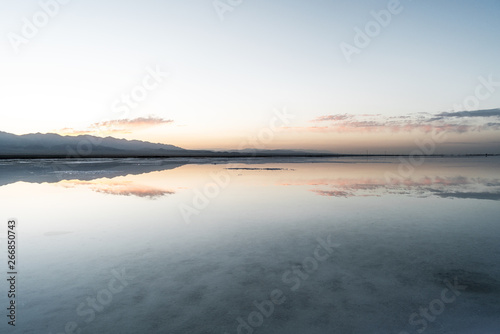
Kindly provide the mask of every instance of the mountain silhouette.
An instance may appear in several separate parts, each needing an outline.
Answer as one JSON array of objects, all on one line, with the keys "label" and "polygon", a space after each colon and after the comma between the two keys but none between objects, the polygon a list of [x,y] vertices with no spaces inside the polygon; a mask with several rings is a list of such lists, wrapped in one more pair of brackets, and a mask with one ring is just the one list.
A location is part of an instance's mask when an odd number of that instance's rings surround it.
[{"label": "mountain silhouette", "polygon": [[111,137],[102,138],[88,135],[74,136],[63,136],[56,134],[41,134],[41,133],[21,135],[16,135],[4,132],[0,132],[0,156],[25,157],[35,156],[81,158],[99,156],[117,157],[130,156],[167,156],[173,154],[179,154],[188,151],[176,146],[135,140],[118,139]]},{"label": "mountain silhouette", "polygon": [[71,136],[63,136],[51,133],[45,134],[40,133],[21,135],[12,134],[0,131],[0,158],[87,158],[162,157],[268,157],[283,156],[300,157],[323,156],[335,156],[336,154],[330,153],[310,152],[298,150],[275,149],[271,150],[261,149],[250,149],[221,151],[199,150],[189,150],[172,145],[135,140],[118,139],[113,137],[103,138],[89,135]]}]

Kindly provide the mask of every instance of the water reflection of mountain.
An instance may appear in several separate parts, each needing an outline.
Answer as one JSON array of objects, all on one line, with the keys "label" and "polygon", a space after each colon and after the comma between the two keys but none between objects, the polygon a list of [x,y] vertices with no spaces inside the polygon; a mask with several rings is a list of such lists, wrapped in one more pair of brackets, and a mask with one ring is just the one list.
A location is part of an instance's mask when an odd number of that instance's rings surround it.
[{"label": "water reflection of mountain", "polygon": [[152,159],[133,158],[129,159],[109,159],[65,160],[50,159],[42,160],[0,160],[0,186],[21,181],[32,183],[60,183],[67,187],[86,187],[96,192],[114,195],[143,197],[153,199],[176,193],[175,189],[157,188],[155,183],[130,182],[130,180],[112,180],[120,176],[135,175],[174,169],[187,164],[223,166],[191,169],[180,178],[194,179],[200,171],[221,170],[225,173],[235,173],[238,177],[244,174],[251,177],[243,178],[243,182],[275,179],[274,185],[295,187],[300,191],[310,191],[320,196],[341,198],[395,195],[406,195],[416,197],[436,197],[461,199],[500,200],[500,175],[498,174],[499,160],[495,159],[481,160],[470,159],[454,160],[432,160],[415,170],[411,175],[403,177],[395,173],[399,165],[398,160],[385,160],[369,159],[362,160],[330,159],[320,160],[316,159],[254,158],[250,159],[186,158]]},{"label": "water reflection of mountain", "polygon": [[[128,175],[137,175],[157,171],[170,170],[188,164],[225,164],[238,163],[247,164],[284,163],[300,163],[329,162],[319,158],[315,159],[307,157],[293,157],[231,158],[198,157],[186,158],[179,157],[177,158],[121,158],[91,159],[10,159],[0,160],[0,186],[6,185],[20,181],[34,183],[55,183],[64,180],[79,180],[88,181],[103,178],[111,178]],[[335,163],[344,163],[342,160]]]},{"label": "water reflection of mountain", "polygon": [[0,186],[2,186],[21,181],[32,183],[54,183],[66,180],[77,180],[88,181],[103,178],[111,178],[128,175],[137,175],[157,171],[170,170],[181,166],[189,162],[188,160],[179,160],[157,159],[152,160],[142,159],[107,159],[103,160],[6,160],[0,162]]}]

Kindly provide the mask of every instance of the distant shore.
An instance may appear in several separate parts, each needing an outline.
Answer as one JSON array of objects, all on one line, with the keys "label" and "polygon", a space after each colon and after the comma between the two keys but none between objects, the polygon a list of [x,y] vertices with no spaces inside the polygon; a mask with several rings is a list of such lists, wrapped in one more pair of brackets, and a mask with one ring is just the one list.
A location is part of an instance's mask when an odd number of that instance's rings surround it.
[{"label": "distant shore", "polygon": [[26,160],[49,159],[79,160],[82,159],[130,159],[134,158],[153,159],[184,158],[330,158],[363,157],[369,158],[376,157],[386,157],[390,158],[399,157],[447,157],[451,158],[478,157],[487,157],[500,156],[500,154],[464,154],[460,155],[456,154],[434,154],[430,155],[400,154],[311,154],[273,154],[257,153],[255,154],[216,153],[212,154],[206,154],[202,155],[190,154],[152,155],[96,155],[76,157],[69,157],[65,155],[0,155],[0,160]]}]

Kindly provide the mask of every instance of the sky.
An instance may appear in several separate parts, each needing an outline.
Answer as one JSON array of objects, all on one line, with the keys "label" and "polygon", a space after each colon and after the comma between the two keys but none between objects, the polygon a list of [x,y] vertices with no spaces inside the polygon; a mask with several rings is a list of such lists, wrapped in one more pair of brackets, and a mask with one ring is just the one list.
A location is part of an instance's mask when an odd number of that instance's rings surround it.
[{"label": "sky", "polygon": [[0,0],[0,131],[21,134],[41,132],[68,135],[90,134],[171,144],[189,149],[301,149],[348,153],[407,153],[426,150],[432,153],[500,153],[500,1],[428,0],[350,0],[189,0],[110,0],[106,1],[88,0]]}]

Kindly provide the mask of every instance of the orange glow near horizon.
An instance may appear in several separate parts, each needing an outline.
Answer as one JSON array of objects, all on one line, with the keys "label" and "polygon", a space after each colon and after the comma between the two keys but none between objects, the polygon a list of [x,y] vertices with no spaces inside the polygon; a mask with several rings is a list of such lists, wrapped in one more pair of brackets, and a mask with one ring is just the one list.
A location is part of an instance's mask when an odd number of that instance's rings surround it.
[{"label": "orange glow near horizon", "polygon": [[[321,116],[311,120],[304,120],[288,125],[271,126],[269,122],[262,122],[261,126],[247,124],[239,127],[228,127],[225,123],[209,128],[199,123],[192,125],[178,124],[174,121],[153,116],[97,122],[83,129],[73,128],[64,128],[50,132],[65,136],[91,135],[101,137],[111,137],[130,140],[138,140],[171,145],[186,149],[199,150],[237,150],[242,149],[265,150],[273,149],[300,150],[313,150],[343,154],[408,154],[419,149],[419,143],[433,141],[435,146],[432,152],[422,152],[426,154],[453,153],[472,153],[482,147],[484,153],[500,153],[498,149],[500,141],[497,129],[500,123],[492,122],[500,116],[500,110],[494,109],[489,111],[487,116],[475,117],[462,116],[460,117],[450,116],[446,113],[418,115],[413,114],[400,116],[362,115],[343,114]],[[444,135],[445,140],[435,141],[436,134]]]}]

